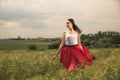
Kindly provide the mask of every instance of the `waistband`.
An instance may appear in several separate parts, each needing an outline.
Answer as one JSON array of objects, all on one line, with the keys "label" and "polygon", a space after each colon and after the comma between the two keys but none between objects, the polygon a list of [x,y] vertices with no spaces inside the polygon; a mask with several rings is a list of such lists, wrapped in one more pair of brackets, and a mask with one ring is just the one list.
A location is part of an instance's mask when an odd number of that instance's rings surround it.
[{"label": "waistband", "polygon": [[77,44],[73,45],[65,45],[63,46],[71,47],[78,46],[80,44]]}]

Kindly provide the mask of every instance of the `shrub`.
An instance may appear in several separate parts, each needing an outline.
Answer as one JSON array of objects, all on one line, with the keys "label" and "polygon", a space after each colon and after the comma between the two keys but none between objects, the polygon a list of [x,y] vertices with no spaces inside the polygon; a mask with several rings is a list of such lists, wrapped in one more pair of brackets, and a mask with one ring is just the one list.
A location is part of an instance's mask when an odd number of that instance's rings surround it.
[{"label": "shrub", "polygon": [[29,50],[37,50],[38,47],[34,44],[30,44],[28,47]]},{"label": "shrub", "polygon": [[48,49],[57,49],[58,48],[60,44],[60,40],[56,40],[58,41],[55,41],[48,45]]},{"label": "shrub", "polygon": [[90,46],[90,41],[91,40],[87,39],[83,41],[82,41],[86,46]]},{"label": "shrub", "polygon": [[112,47],[112,42],[111,38],[101,38],[103,39],[99,39],[98,42],[95,43],[95,47],[104,47],[105,48]]}]

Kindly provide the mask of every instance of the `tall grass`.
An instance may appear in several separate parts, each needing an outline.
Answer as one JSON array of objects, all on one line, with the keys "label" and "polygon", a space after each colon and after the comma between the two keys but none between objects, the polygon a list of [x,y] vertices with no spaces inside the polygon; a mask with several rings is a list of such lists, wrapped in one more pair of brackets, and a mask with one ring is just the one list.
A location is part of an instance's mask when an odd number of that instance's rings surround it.
[{"label": "tall grass", "polygon": [[52,50],[38,51],[40,50],[34,51],[20,50],[4,51],[6,50],[0,51],[0,80],[120,80],[120,75],[119,77],[120,71],[120,53],[120,49],[116,48],[101,48],[97,49],[93,48],[95,49],[90,49],[91,52],[96,56],[96,60],[94,61],[92,66],[86,67],[83,69],[75,70],[70,73],[67,73],[65,68],[63,66],[59,61],[59,57],[57,57],[56,61],[53,62],[51,58],[55,53],[56,50]]}]

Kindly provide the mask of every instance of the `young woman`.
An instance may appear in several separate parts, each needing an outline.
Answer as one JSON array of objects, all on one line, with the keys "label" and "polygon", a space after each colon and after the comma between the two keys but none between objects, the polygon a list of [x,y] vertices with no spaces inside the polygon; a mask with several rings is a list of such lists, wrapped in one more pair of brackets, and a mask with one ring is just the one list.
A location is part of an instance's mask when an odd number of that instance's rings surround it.
[{"label": "young woman", "polygon": [[55,60],[55,58],[59,55],[57,54],[61,53],[60,56],[60,61],[64,66],[67,70],[67,72],[71,72],[72,70],[78,68],[76,69],[83,68],[85,67],[83,66],[88,66],[92,64],[92,60],[95,59],[94,55],[91,54],[91,53],[83,43],[82,45],[80,38],[81,34],[81,30],[78,28],[73,19],[72,20],[71,18],[67,20],[66,25],[68,29],[68,30],[63,32],[62,37],[61,44],[59,46],[58,50],[56,51],[56,55],[53,56],[53,60]]}]

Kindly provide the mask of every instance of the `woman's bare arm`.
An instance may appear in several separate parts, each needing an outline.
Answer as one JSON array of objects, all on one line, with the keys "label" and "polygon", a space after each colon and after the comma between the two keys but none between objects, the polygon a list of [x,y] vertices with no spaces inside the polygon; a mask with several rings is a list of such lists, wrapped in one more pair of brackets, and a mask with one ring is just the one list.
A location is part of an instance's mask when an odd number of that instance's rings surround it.
[{"label": "woman's bare arm", "polygon": [[61,49],[63,46],[65,42],[65,32],[63,32],[61,42],[58,49],[57,48],[56,55],[54,55],[53,60],[57,57],[61,50]]},{"label": "woman's bare arm", "polygon": [[78,43],[81,49],[84,49],[82,48],[81,39],[81,33],[78,33]]}]

